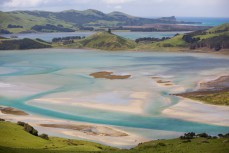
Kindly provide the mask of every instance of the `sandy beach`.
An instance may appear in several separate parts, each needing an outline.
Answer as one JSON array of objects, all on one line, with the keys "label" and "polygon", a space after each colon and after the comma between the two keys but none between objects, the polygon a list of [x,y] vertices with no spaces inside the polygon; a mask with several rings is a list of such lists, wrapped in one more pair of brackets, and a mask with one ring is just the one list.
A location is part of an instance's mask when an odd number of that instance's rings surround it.
[{"label": "sandy beach", "polygon": [[5,114],[1,112],[0,113],[0,118],[7,120],[5,121],[15,122],[22,121],[30,124],[31,125],[41,133],[46,133],[50,135],[51,136],[55,136],[76,139],[80,139],[92,141],[111,146],[122,148],[130,148],[137,145],[142,142],[149,141],[149,139],[142,137],[130,132],[125,131],[118,127],[104,125],[98,124],[93,124],[82,122],[78,122],[51,118],[28,114],[28,115],[9,114]]},{"label": "sandy beach", "polygon": [[171,107],[167,108],[162,111],[162,115],[166,116],[167,117],[176,118],[178,119],[190,121],[202,123],[211,124],[223,126],[229,126],[229,117],[228,119],[229,113],[229,107],[227,106],[219,106],[207,104],[200,102],[192,100],[185,98],[181,98],[181,101],[175,105],[174,105]]},{"label": "sandy beach", "polygon": [[220,91],[228,91],[229,87],[229,76],[219,76],[211,80],[210,78],[199,81],[195,90],[192,92],[183,93],[179,94],[175,94],[175,95],[180,97],[181,101],[175,105],[171,107],[164,109],[162,112],[163,115],[169,117],[196,122],[211,124],[225,126],[229,126],[229,107],[227,106],[216,105],[208,104],[205,103],[197,100],[193,100],[185,97],[189,95],[200,95],[200,96],[211,93],[217,93]]}]

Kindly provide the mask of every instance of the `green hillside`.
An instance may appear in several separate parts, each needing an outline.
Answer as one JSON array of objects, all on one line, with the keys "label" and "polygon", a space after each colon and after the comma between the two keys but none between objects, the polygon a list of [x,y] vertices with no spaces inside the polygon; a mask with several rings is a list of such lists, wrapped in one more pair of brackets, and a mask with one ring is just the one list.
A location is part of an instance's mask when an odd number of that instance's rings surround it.
[{"label": "green hillside", "polygon": [[206,153],[229,153],[229,134],[223,135],[219,138],[209,136],[203,133],[202,136],[196,137],[190,137],[189,135],[180,139],[181,138],[166,140],[157,140],[144,143],[140,144],[136,147],[129,150],[125,149],[120,149],[114,148],[91,142],[79,140],[75,140],[59,138],[55,137],[49,137],[49,140],[43,139],[37,136],[32,135],[24,131],[22,127],[13,123],[0,121],[0,153],[53,153],[82,153],[86,152],[115,153],[185,153],[195,153],[199,152]]},{"label": "green hillside", "polygon": [[109,147],[102,145],[96,143],[79,140],[74,140],[52,137],[47,140],[41,138],[30,134],[23,130],[23,127],[20,126],[13,123],[7,122],[0,122],[0,152],[3,153],[9,153],[20,152],[25,153],[32,152],[36,153],[39,152],[52,153],[57,152],[61,153],[64,152],[68,153],[73,152],[96,151],[115,150],[115,148]]},{"label": "green hillside", "polygon": [[51,44],[48,43],[40,39],[32,40],[34,39],[23,38],[25,39],[4,39],[0,40],[0,50],[15,50],[32,49],[47,48],[51,48],[52,47]]},{"label": "green hillside", "polygon": [[[28,31],[32,30],[31,28],[36,25],[44,25],[48,24],[57,25],[62,25],[67,28],[71,28],[72,26],[72,24],[63,21],[50,16],[49,18],[37,15],[31,14],[30,12],[22,11],[14,11],[12,12],[0,12],[0,24],[2,29],[5,29],[11,32],[12,33],[16,33]],[[23,28],[8,28],[6,27],[10,24],[23,26]],[[36,12],[35,10],[34,12]]]},{"label": "green hillside", "polygon": [[223,49],[228,49],[229,47],[229,23],[227,23],[222,25],[211,28],[207,30],[197,31],[186,34],[183,34],[177,35],[170,39],[154,43],[148,46],[150,48],[159,48],[161,47],[168,48],[176,47],[181,48],[188,48],[193,49],[208,48],[217,51]]},{"label": "green hillside", "polygon": [[[161,24],[167,23],[171,24],[182,23],[186,23],[182,21],[177,21],[175,17],[166,17],[153,19],[147,18],[136,17],[120,12],[114,12],[106,14],[97,10],[89,9],[84,11],[72,10],[63,11],[59,12],[37,11],[18,11],[4,12],[0,12],[0,30],[2,29],[7,30],[12,33],[27,32],[36,31],[36,29],[31,28],[36,25],[41,26],[50,25],[57,26],[65,28],[68,28],[72,30],[84,30],[88,27],[92,28],[94,27],[119,26],[132,25],[132,26],[136,25],[140,25],[158,23],[163,23]],[[48,31],[53,29],[44,29],[44,31]],[[9,25],[13,25],[13,27],[9,27]],[[58,30],[61,31],[61,29]]]},{"label": "green hillside", "polygon": [[134,41],[127,39],[121,37],[111,33],[107,32],[99,32],[97,33],[92,35],[84,39],[80,40],[75,43],[68,45],[66,45],[67,47],[72,48],[89,48],[105,50],[127,50],[134,49],[137,45]]}]

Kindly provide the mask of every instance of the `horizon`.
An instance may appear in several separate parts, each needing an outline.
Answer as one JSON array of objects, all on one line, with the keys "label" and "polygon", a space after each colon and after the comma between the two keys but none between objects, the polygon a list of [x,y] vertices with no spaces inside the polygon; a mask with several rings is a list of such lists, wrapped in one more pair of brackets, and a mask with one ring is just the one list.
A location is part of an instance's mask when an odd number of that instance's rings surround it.
[{"label": "horizon", "polygon": [[41,11],[58,12],[68,10],[77,10],[81,11],[85,10],[90,9],[98,10],[105,13],[108,13],[116,11],[121,12],[135,16],[142,17],[165,17],[169,16],[184,17],[200,17],[213,18],[211,17],[218,18],[229,18],[229,11],[227,6],[229,6],[229,1],[225,0],[209,0],[211,1],[203,0],[195,0],[184,2],[181,0],[142,0],[141,2],[137,0],[83,0],[85,1],[79,0],[68,1],[60,0],[56,0],[58,1],[52,0],[2,0],[0,3],[0,10],[4,12],[15,11],[20,11],[24,10],[29,11],[33,11],[37,10]]}]

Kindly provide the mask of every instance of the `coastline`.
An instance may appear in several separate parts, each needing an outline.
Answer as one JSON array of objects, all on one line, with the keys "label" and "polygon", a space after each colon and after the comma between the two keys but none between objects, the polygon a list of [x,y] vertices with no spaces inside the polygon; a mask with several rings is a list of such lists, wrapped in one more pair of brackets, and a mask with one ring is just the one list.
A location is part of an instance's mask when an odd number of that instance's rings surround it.
[{"label": "coastline", "polygon": [[16,122],[21,121],[28,123],[40,132],[49,134],[51,136],[56,136],[66,138],[70,138],[74,139],[85,140],[95,142],[106,145],[121,148],[130,148],[136,146],[140,143],[145,142],[151,140],[122,129],[121,127],[112,126],[97,124],[88,123],[57,119],[34,115],[33,114],[23,115],[8,114],[4,114],[0,112],[0,118],[4,119],[8,121],[16,123]]},{"label": "coastline", "polygon": [[186,98],[180,97],[181,99],[181,101],[175,105],[163,110],[162,113],[163,116],[173,118],[189,121],[203,123],[216,125],[223,126],[229,126],[229,117],[228,119],[229,113],[229,107],[227,106],[218,106],[210,104],[207,104],[199,101],[193,100]]},{"label": "coastline", "polygon": [[198,94],[202,96],[206,93],[217,93],[220,91],[228,91],[229,81],[229,76],[227,75],[223,75],[221,74],[216,77],[212,78],[205,78],[204,80],[200,80],[197,84],[196,89],[192,92],[186,92],[179,94],[173,94],[174,96],[178,96],[181,100],[179,103],[162,111],[162,114],[167,117],[169,117],[190,121],[217,125],[224,126],[229,126],[229,107],[224,105],[220,105],[212,104],[201,101],[197,99],[191,99],[186,95],[190,94],[198,96]]}]

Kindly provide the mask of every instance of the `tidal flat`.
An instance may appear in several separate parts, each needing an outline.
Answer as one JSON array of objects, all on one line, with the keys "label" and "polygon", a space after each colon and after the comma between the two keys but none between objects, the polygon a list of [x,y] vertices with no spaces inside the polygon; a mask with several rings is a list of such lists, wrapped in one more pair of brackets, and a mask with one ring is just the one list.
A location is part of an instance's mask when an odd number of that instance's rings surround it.
[{"label": "tidal flat", "polygon": [[[0,105],[14,108],[25,112],[30,115],[22,116],[1,113],[0,117],[13,121],[24,121],[28,122],[40,131],[44,131],[50,135],[71,138],[85,139],[123,148],[128,148],[136,145],[141,142],[157,139],[175,138],[186,132],[192,131],[197,133],[206,132],[213,135],[221,133],[228,133],[229,129],[229,108],[226,106],[217,106],[205,104],[188,99],[184,99],[173,95],[179,93],[193,91],[201,80],[216,78],[216,77],[229,75],[229,56],[198,53],[139,52],[127,51],[109,52],[105,51],[66,49],[37,49],[39,50],[14,51],[0,52]],[[57,126],[60,128],[45,127],[39,125],[48,123],[57,124],[67,124],[71,127],[82,125],[88,125],[90,128],[85,131],[66,128],[62,126]],[[116,76],[130,76],[123,79],[117,79],[95,78],[89,75],[96,72],[111,72]],[[124,141],[123,136],[116,136],[115,138],[110,135],[89,134],[102,129],[106,131],[111,128],[115,131],[127,134]]]}]

